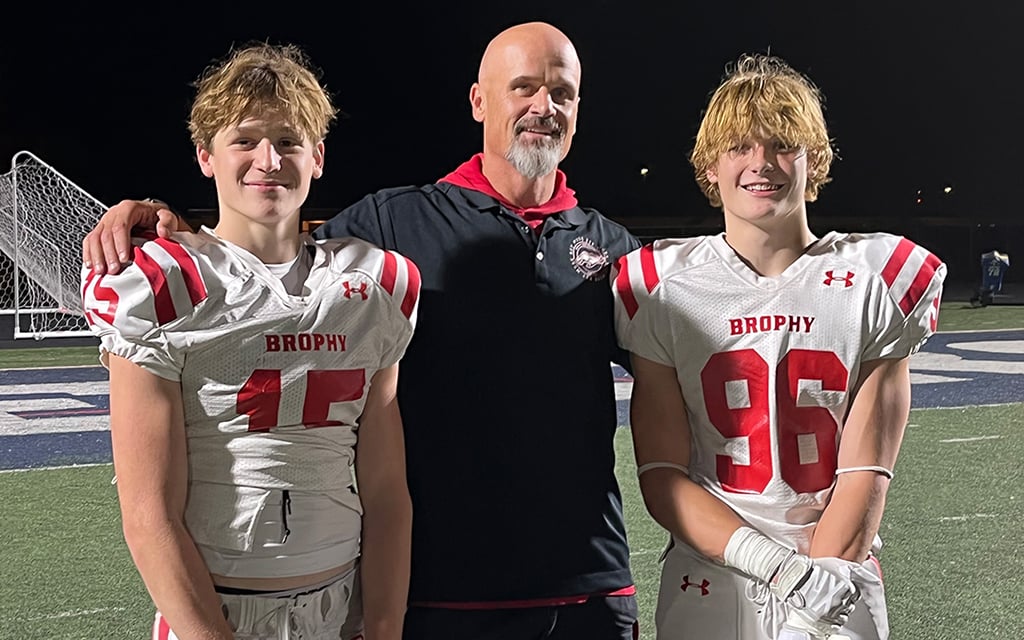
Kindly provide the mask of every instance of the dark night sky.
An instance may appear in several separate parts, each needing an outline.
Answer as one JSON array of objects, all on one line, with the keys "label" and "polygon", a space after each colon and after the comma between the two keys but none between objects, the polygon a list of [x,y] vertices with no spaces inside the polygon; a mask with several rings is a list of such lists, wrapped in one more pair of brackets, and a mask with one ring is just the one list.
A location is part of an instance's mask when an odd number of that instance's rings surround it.
[{"label": "dark night sky", "polygon": [[[841,158],[812,215],[885,216],[930,212],[914,205],[916,189],[924,187],[927,207],[977,218],[1016,216],[1022,154],[1024,12],[1016,2],[968,3],[876,2],[635,2],[606,0],[582,3],[491,3],[501,9],[451,3],[337,2],[329,12],[298,13],[309,5],[282,2],[270,8],[215,3],[164,5],[155,3],[117,10],[95,3],[66,8],[51,2],[17,3],[25,15],[7,20],[0,55],[0,172],[17,150],[29,149],[107,205],[125,197],[161,196],[181,209],[213,206],[213,185],[198,173],[185,125],[194,76],[213,58],[223,55],[232,44],[257,39],[300,44],[324,72],[324,81],[347,116],[328,136],[326,177],[314,186],[309,207],[340,208],[375,188],[433,181],[480,148],[480,128],[470,117],[467,94],[485,43],[504,26],[540,18],[561,27],[576,43],[584,66],[579,131],[564,167],[582,202],[614,217],[715,215],[697,191],[686,157],[705,101],[728,63],[741,53],[771,50],[811,76],[826,94],[827,117]],[[941,203],[941,187],[952,183],[954,194]],[[646,164],[651,172],[643,183],[638,170]]]}]

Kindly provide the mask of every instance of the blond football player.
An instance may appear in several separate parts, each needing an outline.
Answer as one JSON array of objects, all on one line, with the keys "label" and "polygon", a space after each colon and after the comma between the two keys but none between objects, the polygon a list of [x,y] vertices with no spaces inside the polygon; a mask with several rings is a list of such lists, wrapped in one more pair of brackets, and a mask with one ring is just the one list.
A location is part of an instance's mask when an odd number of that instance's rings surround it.
[{"label": "blond football player", "polygon": [[945,266],[935,255],[906,238],[886,233],[812,233],[806,208],[827,181],[833,155],[817,87],[779,58],[758,55],[741,57],[710,99],[691,158],[697,179],[712,205],[723,208],[724,234],[657,241],[620,259],[615,273],[616,323],[620,344],[631,352],[635,374],[630,413],[641,487],[649,512],[672,536],[664,561],[656,618],[658,639],[751,640],[842,635],[859,640],[886,640],[888,622],[878,557],[878,531],[910,405],[909,358],[935,330]]},{"label": "blond football player", "polygon": [[402,256],[355,239],[316,241],[298,231],[300,208],[324,166],[324,138],[336,111],[300,49],[262,44],[236,50],[201,76],[189,121],[200,170],[216,184],[219,217],[216,227],[136,244],[132,265],[115,275],[82,271],[86,314],[101,342],[102,360],[110,369],[112,446],[126,543],[157,609],[153,639],[221,639],[354,638],[361,634],[363,616],[369,637],[400,639],[408,589],[412,508],[405,479],[402,425],[396,399],[398,364],[413,333],[420,284],[417,268]]}]

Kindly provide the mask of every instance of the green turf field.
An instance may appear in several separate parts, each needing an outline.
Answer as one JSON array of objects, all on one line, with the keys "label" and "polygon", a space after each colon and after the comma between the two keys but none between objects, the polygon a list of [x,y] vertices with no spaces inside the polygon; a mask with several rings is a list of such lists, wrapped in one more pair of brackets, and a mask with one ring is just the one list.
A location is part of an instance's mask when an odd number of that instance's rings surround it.
[{"label": "green turf field", "polygon": [[28,347],[16,349],[0,349],[0,369],[67,366],[99,366],[98,347],[94,346],[88,347],[68,347],[64,348],[48,347]]},{"label": "green turf field", "polygon": [[150,637],[152,607],[123,540],[111,465],[0,473],[0,489],[5,517],[0,520],[0,535],[4,541],[0,571],[0,638],[7,640],[142,640]]},{"label": "green turf field", "polygon": [[[1024,619],[1017,612],[1017,599],[1024,586],[1024,470],[1024,403],[994,406],[912,411],[881,531],[885,545],[882,553],[893,640],[968,640],[1024,637]],[[148,637],[153,610],[123,542],[111,465],[0,473],[0,609],[0,640],[134,640]],[[641,611],[642,639],[653,640],[653,613],[658,581],[658,557],[666,536],[647,514],[638,492],[628,430],[620,429],[615,442]],[[961,303],[947,303],[940,314],[940,331],[1024,328],[1024,307],[988,307],[974,310]],[[0,351],[0,368],[96,363],[94,347],[67,349],[13,349]]]},{"label": "green turf field", "polygon": [[[885,546],[882,553],[894,640],[960,640],[979,638],[1015,638],[1024,634],[1024,621],[1015,612],[1024,573],[1024,528],[1024,474],[1019,463],[1024,456],[1024,404],[960,409],[913,411],[881,531]],[[5,517],[0,520],[0,539],[4,540],[3,578],[0,582],[0,638],[26,640],[88,639],[125,640],[147,638],[152,609],[121,537],[115,487],[111,485],[112,467],[102,465],[56,470],[39,470],[0,474]],[[622,429],[617,436],[618,474],[621,480],[642,618],[642,638],[653,640],[653,607],[658,583],[658,557],[666,537],[645,512],[635,479],[629,431]]]}]

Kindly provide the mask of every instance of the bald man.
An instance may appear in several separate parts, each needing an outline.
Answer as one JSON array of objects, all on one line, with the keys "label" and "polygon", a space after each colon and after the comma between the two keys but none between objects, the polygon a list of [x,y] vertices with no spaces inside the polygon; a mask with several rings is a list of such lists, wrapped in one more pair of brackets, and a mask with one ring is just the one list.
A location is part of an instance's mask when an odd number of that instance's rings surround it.
[{"label": "bald man", "polygon": [[[472,115],[483,126],[483,150],[434,184],[386,189],[367,196],[316,229],[317,238],[356,236],[406,256],[418,265],[422,278],[418,328],[401,364],[399,399],[405,428],[409,485],[414,507],[410,599],[403,637],[418,640],[634,639],[637,614],[619,489],[615,478],[613,440],[617,422],[610,361],[627,363],[615,343],[608,265],[640,244],[627,230],[592,209],[580,207],[558,165],[570,149],[578,115],[581,67],[574,45],[561,31],[546,23],[526,23],[504,30],[488,44],[469,93]],[[84,260],[117,271],[131,239],[110,230],[163,221],[157,229],[163,236],[173,230],[177,218],[156,204],[125,201],[111,209],[84,242]],[[347,336],[347,345],[354,348],[361,336]],[[353,290],[354,304],[364,294]]]}]

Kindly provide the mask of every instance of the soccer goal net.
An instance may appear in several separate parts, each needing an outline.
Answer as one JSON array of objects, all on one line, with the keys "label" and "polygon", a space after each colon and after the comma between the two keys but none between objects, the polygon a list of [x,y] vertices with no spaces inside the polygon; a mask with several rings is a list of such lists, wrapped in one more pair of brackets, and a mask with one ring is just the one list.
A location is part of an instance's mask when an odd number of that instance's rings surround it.
[{"label": "soccer goal net", "polygon": [[83,313],[80,291],[81,253],[82,242],[107,207],[29,151],[21,151],[13,156],[10,171],[0,176],[0,308],[0,314],[13,316],[14,338],[42,338],[84,336],[91,335]]}]

